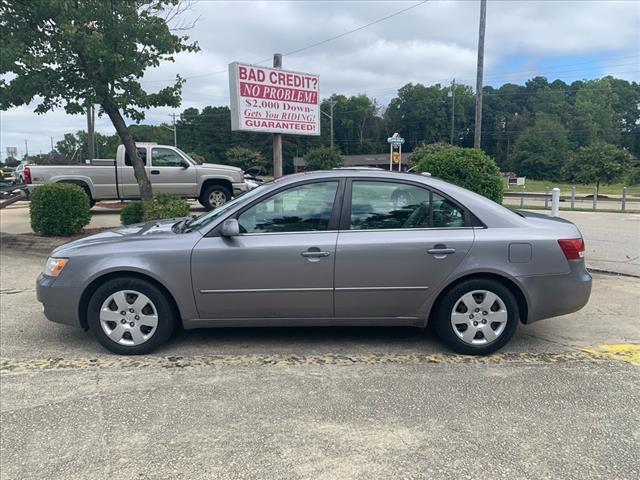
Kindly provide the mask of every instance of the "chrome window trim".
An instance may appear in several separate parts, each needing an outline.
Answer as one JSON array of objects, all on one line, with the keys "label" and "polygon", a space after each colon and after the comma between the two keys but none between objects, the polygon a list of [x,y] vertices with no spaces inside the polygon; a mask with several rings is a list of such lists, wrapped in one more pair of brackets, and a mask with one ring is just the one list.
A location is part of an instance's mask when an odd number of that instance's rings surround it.
[{"label": "chrome window trim", "polygon": [[320,287],[318,288],[283,288],[261,289],[232,289],[212,290],[206,289],[200,290],[200,294],[222,294],[245,293],[268,293],[291,292],[328,292],[333,291],[333,287]]}]

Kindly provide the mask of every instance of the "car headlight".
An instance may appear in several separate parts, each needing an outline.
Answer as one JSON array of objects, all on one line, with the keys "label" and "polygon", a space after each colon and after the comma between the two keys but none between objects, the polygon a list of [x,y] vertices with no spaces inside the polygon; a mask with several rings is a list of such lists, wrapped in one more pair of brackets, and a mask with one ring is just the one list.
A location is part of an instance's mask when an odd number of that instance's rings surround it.
[{"label": "car headlight", "polygon": [[68,262],[70,260],[67,258],[58,258],[50,257],[47,261],[44,268],[43,273],[45,275],[53,277],[57,277],[61,272]]}]

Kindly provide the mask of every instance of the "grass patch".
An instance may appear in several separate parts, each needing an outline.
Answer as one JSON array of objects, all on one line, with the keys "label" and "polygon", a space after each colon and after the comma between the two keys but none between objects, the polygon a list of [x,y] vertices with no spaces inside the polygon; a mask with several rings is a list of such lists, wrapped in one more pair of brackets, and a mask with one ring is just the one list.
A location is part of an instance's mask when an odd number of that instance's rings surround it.
[{"label": "grass patch", "polygon": [[[525,192],[532,193],[544,193],[547,189],[551,189],[556,187],[561,190],[561,195],[569,195],[572,187],[576,186],[576,194],[583,195],[593,194],[595,185],[584,185],[559,182],[547,181],[531,180],[527,178],[525,182]],[[622,190],[625,185],[619,183],[608,185],[600,185],[599,195],[622,195]],[[640,196],[640,185],[627,186],[627,196]],[[513,186],[507,190],[507,179],[503,178],[505,192],[520,192],[520,186]]]}]

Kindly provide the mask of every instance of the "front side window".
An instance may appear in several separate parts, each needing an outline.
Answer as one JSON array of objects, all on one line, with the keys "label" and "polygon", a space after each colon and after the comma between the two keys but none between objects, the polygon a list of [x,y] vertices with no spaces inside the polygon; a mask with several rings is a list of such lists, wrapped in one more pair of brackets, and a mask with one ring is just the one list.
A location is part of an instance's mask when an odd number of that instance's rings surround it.
[{"label": "front side window", "polygon": [[181,156],[176,152],[170,149],[164,148],[152,148],[152,166],[157,167],[183,167],[183,160]]},{"label": "front side window", "polygon": [[356,181],[352,182],[352,196],[350,226],[351,230],[424,228],[429,227],[429,214],[430,192],[423,188],[402,183]]},{"label": "front side window", "polygon": [[465,214],[463,209],[448,199],[427,189],[418,186],[400,183],[373,181],[361,181],[355,180],[352,184],[352,190],[350,224],[350,230],[389,229],[444,228],[457,228],[465,226]]},{"label": "front side window", "polygon": [[290,232],[323,231],[328,229],[338,185],[338,181],[330,181],[301,185],[282,191],[251,207],[241,214],[238,218],[241,233],[279,233]]}]

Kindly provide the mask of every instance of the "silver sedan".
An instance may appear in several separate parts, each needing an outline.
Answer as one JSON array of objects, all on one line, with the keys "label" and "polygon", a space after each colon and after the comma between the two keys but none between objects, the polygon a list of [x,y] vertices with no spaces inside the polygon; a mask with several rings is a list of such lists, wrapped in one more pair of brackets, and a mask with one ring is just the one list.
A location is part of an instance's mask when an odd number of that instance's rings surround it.
[{"label": "silver sedan", "polygon": [[37,294],[48,320],[90,329],[102,346],[119,354],[146,354],[167,341],[176,327],[285,326],[400,325],[424,328],[429,324],[451,349],[466,354],[488,354],[504,346],[514,334],[518,325],[577,311],[590,299],[591,279],[584,262],[584,243],[577,227],[568,221],[537,214],[512,211],[470,191],[432,177],[370,170],[337,170],[288,176],[260,186],[199,218],[170,220],[123,227],[71,242],[54,250],[37,282]]}]

